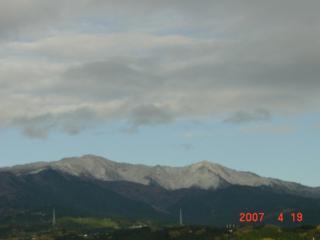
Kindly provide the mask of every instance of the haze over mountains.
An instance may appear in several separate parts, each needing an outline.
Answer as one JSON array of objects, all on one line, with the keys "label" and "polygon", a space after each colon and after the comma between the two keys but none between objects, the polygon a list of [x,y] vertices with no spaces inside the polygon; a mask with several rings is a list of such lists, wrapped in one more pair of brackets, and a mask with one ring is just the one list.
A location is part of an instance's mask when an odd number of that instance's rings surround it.
[{"label": "haze over mountains", "polygon": [[315,213],[320,211],[320,193],[319,188],[313,188],[294,183],[259,176],[253,173],[236,171],[211,162],[205,161],[183,167],[154,166],[138,165],[114,162],[94,155],[87,155],[80,157],[67,158],[54,162],[41,162],[0,169],[0,212],[4,216],[11,216],[25,212],[49,212],[52,206],[64,209],[64,214],[75,215],[114,216],[118,217],[164,219],[175,219],[178,210],[182,207],[190,223],[213,223],[220,224],[225,222],[236,221],[240,211],[249,210],[269,211],[270,217],[280,210],[290,210],[304,211],[310,214],[309,222],[313,223],[320,220]]}]

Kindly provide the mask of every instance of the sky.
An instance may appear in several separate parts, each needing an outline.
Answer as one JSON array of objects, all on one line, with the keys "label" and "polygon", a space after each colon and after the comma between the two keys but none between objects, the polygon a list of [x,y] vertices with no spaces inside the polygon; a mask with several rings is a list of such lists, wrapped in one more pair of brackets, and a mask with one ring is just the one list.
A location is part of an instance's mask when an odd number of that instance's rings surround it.
[{"label": "sky", "polygon": [[204,160],[215,162],[234,169],[254,172],[260,175],[294,181],[312,186],[320,186],[320,94],[320,20],[318,0],[241,0],[235,1],[201,0],[123,1],[105,0],[18,0],[0,1],[0,167],[39,161],[53,161],[66,157],[93,154],[102,156],[115,161],[153,165],[181,166]]}]

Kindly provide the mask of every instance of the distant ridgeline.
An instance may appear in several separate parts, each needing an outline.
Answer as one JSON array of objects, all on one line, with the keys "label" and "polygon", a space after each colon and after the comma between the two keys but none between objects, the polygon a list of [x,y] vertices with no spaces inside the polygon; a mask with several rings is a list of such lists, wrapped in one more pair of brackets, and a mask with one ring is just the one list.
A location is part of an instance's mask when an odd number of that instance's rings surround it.
[{"label": "distant ridgeline", "polygon": [[[226,224],[240,224],[240,213],[264,213],[263,223],[274,223],[293,226],[304,224],[320,224],[320,190],[295,183],[261,177],[253,173],[236,171],[210,162],[201,162],[184,167],[150,166],[119,163],[91,155],[87,155],[79,158],[68,158],[55,162],[48,163],[44,162],[0,169],[0,219],[4,220],[12,217],[34,219],[51,219],[53,209],[56,209],[57,217],[70,216],[107,217],[121,219],[148,219],[163,222],[179,223],[180,209],[183,210],[183,224],[202,224],[222,226]],[[291,221],[290,213],[303,213],[303,222]],[[286,217],[281,223],[278,218],[282,211]]]}]

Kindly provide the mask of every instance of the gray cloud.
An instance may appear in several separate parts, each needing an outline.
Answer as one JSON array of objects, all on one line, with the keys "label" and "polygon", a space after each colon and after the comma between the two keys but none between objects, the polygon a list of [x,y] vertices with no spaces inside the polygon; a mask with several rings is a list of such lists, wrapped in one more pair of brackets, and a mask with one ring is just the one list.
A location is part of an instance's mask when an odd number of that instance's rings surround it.
[{"label": "gray cloud", "polygon": [[131,121],[132,125],[137,127],[147,125],[154,125],[168,123],[173,122],[175,117],[170,111],[170,110],[163,107],[159,107],[154,105],[142,105],[137,107],[132,110],[130,118],[130,123]]},{"label": "gray cloud", "polygon": [[99,123],[99,120],[96,112],[86,108],[82,108],[72,111],[68,111],[67,113],[55,114],[47,114],[29,118],[26,117],[14,119],[12,125],[22,128],[22,133],[31,138],[43,139],[47,138],[51,130],[59,130],[64,132],[70,135],[76,135],[89,126],[93,127],[95,123]]},{"label": "gray cloud", "polygon": [[6,38],[13,39],[18,36],[23,39],[25,33],[29,36],[34,34],[38,34],[42,31],[51,30],[52,26],[68,18],[72,15],[73,17],[73,11],[69,11],[73,8],[76,10],[81,4],[82,0],[78,2],[72,0],[68,3],[62,0],[58,0],[54,2],[50,1],[32,0],[14,0],[10,1],[0,1],[0,38]]},{"label": "gray cloud", "polygon": [[[73,29],[80,30],[86,27],[96,27],[100,30],[121,31],[158,32],[195,32],[201,36],[214,35],[222,36],[226,34],[235,37],[252,37],[258,34],[269,34],[270,30],[277,34],[284,30],[286,34],[293,31],[311,34],[310,30],[317,27],[319,2],[315,0],[309,0],[305,1],[293,0],[250,1],[246,0],[234,1],[203,0],[200,5],[196,0],[151,1],[139,0],[132,5],[132,1],[96,0],[71,0],[67,1],[59,0],[54,2],[47,0],[13,0],[9,2],[1,1],[0,6],[0,20],[2,32],[14,32],[26,29],[25,34],[42,26],[41,31],[47,30],[52,31],[59,29]],[[235,32],[239,35],[231,35]],[[199,29],[203,31],[200,35]]]},{"label": "gray cloud", "polygon": [[83,65],[68,69],[62,76],[61,82],[57,82],[57,89],[64,91],[69,95],[80,95],[84,97],[89,96],[90,98],[95,97],[105,99],[109,99],[120,98],[126,96],[141,94],[144,90],[152,88],[157,84],[155,81],[155,77],[144,72],[130,67],[128,63],[116,61],[101,61],[97,62],[84,63]]},{"label": "gray cloud", "polygon": [[222,118],[229,115],[225,122],[235,123],[270,120],[271,115],[284,116],[312,111],[319,106],[320,72],[320,33],[318,29],[320,18],[318,12],[320,2],[311,0],[305,1],[286,0],[278,1],[200,1],[142,1],[133,5],[131,1],[104,1],[96,0],[62,1],[32,0],[18,1],[0,2],[0,118],[0,127],[21,126],[27,136],[44,138],[51,130],[63,131],[69,134],[75,134],[86,128],[121,120],[136,127],[174,122],[180,119]]},{"label": "gray cloud", "polygon": [[272,115],[271,114],[268,110],[262,109],[258,109],[252,112],[239,111],[235,113],[229,117],[224,120],[224,122],[229,123],[234,123],[234,124],[251,122],[260,121],[268,121],[272,119]]}]

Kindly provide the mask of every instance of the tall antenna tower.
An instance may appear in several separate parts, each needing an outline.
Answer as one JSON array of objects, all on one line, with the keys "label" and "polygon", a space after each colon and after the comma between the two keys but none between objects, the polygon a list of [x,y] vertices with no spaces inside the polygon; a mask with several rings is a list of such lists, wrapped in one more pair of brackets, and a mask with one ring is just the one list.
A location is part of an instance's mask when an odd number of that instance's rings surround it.
[{"label": "tall antenna tower", "polygon": [[180,207],[179,221],[179,225],[182,226],[183,226],[183,219],[182,210]]},{"label": "tall antenna tower", "polygon": [[56,213],[55,209],[53,209],[52,216],[52,226],[55,227],[56,223]]}]

